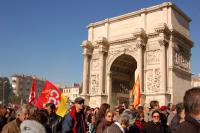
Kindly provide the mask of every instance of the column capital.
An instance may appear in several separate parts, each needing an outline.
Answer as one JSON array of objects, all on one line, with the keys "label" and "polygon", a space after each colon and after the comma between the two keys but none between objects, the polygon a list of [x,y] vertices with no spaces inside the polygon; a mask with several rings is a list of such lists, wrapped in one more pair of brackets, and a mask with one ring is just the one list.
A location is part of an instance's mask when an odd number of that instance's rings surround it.
[{"label": "column capital", "polygon": [[147,35],[144,29],[142,28],[136,28],[133,34],[134,37],[138,40],[147,40]]},{"label": "column capital", "polygon": [[146,44],[145,46],[145,43],[139,42],[138,41],[136,45],[137,49],[141,49],[145,48]]},{"label": "column capital", "polygon": [[84,49],[93,49],[93,46],[91,42],[87,40],[84,40],[82,43],[82,45],[79,45]]},{"label": "column capital", "polygon": [[162,39],[158,40],[158,41],[161,47],[164,46],[164,47],[168,46],[169,42],[170,41],[166,39],[162,40],[164,39]]},{"label": "column capital", "polygon": [[171,32],[168,27],[166,23],[159,23],[154,29],[158,34],[165,33],[163,34],[169,35]]},{"label": "column capital", "polygon": [[102,45],[103,46],[107,46],[108,45],[108,41],[106,37],[99,37],[97,41],[96,42],[99,46]]},{"label": "column capital", "polygon": [[147,35],[143,28],[136,28],[134,33],[133,34],[134,37],[136,38],[137,44],[136,43],[137,48],[144,48],[147,42]]},{"label": "column capital", "polygon": [[93,46],[91,42],[87,40],[84,40],[82,43],[81,47],[83,48],[83,54],[86,55],[91,55],[94,47]]},{"label": "column capital", "polygon": [[103,52],[103,53],[108,51],[109,44],[107,38],[103,37],[101,37],[95,42],[97,43],[99,48],[99,52]]}]

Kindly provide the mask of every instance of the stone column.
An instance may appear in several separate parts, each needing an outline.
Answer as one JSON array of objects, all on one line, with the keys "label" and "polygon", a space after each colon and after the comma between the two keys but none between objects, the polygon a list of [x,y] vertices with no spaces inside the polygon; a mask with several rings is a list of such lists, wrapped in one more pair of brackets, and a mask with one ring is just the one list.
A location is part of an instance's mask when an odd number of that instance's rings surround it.
[{"label": "stone column", "polygon": [[104,74],[104,51],[99,51],[99,67],[100,65],[99,74],[99,88],[100,94],[104,94],[103,93],[105,87],[104,82],[105,84],[104,79],[105,79]]},{"label": "stone column", "polygon": [[86,40],[85,42],[84,40],[81,46],[83,49],[84,60],[83,65],[83,86],[82,95],[87,95],[88,93],[89,86],[89,82],[90,66],[90,57],[92,53],[93,48],[92,44],[88,41]]},{"label": "stone column", "polygon": [[[143,49],[145,45],[144,45],[140,40],[137,45],[139,56],[138,60],[139,58],[138,63],[139,73],[140,83],[140,87],[143,93],[144,91],[144,55],[143,57],[144,54]],[[138,74],[137,76],[136,74],[135,79],[137,79]]]},{"label": "stone column", "polygon": [[[140,87],[142,91],[140,92],[144,92],[144,49],[146,45],[147,41],[147,37],[145,32],[143,28],[140,28],[136,29],[133,35],[134,35],[134,38],[135,36],[137,40],[138,56],[139,56],[137,64],[139,71],[140,83]],[[135,79],[137,79],[137,76],[139,75],[135,75]]]},{"label": "stone column", "polygon": [[[161,58],[160,56],[161,60],[160,64],[161,72],[161,87],[165,93],[166,91],[167,93],[167,62],[166,49],[168,42],[168,41],[161,39],[160,41],[159,39],[159,43],[161,48]],[[164,33],[160,33],[161,35],[162,37]]]},{"label": "stone column", "polygon": [[89,81],[89,55],[87,54],[83,54],[84,58],[83,65],[83,87],[82,94],[87,94],[88,93]]},{"label": "stone column", "polygon": [[[107,103],[111,104],[112,99],[112,73],[110,72],[111,73],[107,73],[107,97],[108,95],[107,99]],[[112,106],[113,105],[111,105],[111,106]]]},{"label": "stone column", "polygon": [[160,65],[161,71],[160,69],[161,73],[161,88],[164,93],[166,93],[168,91],[167,88],[167,58],[166,51],[167,53],[166,49],[167,50],[166,48],[168,44],[169,39],[170,31],[165,23],[160,23],[155,29],[156,33],[157,31],[159,35],[159,39],[158,41],[160,45],[161,54],[160,57],[161,55],[160,60],[161,60]]},{"label": "stone column", "polygon": [[104,94],[105,92],[105,64],[106,66],[105,61],[105,55],[107,52],[108,48],[107,41],[105,37],[101,37],[103,38],[99,38],[101,39],[97,41],[97,42],[99,46],[99,68],[100,66],[99,73],[99,92],[100,94]]}]

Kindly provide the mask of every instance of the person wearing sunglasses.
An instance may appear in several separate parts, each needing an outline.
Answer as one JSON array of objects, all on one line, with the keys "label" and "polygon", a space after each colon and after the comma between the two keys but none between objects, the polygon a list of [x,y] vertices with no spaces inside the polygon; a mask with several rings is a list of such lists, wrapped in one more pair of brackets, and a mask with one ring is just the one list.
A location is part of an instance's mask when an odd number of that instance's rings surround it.
[{"label": "person wearing sunglasses", "polygon": [[151,117],[152,115],[152,120],[148,122],[145,126],[144,131],[144,133],[165,133],[164,130],[164,128],[161,123],[160,116],[160,112],[157,110],[155,110],[153,111]]}]

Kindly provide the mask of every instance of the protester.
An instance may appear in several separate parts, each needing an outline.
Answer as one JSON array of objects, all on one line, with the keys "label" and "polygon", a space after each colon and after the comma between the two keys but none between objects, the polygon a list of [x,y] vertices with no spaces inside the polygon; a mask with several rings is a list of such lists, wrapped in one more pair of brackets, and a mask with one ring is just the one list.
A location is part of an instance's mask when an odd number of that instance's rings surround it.
[{"label": "protester", "polygon": [[55,112],[56,107],[55,106],[53,103],[47,103],[46,105],[46,109],[48,113],[48,118],[47,125],[50,127],[51,133],[61,133],[62,131],[62,117],[58,116]]},{"label": "protester", "polygon": [[72,107],[70,112],[66,114],[62,123],[62,133],[86,133],[86,127],[85,116],[83,110],[84,112],[84,99],[80,97],[77,97],[74,101],[74,106]]},{"label": "protester", "polygon": [[[142,111],[137,113],[139,114],[137,115],[134,123],[134,124],[139,130],[140,133],[143,133],[144,132],[144,128],[146,124],[146,122],[144,120],[144,112]],[[136,131],[135,130],[135,132],[136,132]]]},{"label": "protester", "polygon": [[159,107],[159,102],[156,100],[152,100],[154,101],[150,101],[150,108],[148,120],[149,121],[153,120],[152,119],[152,112],[156,110],[157,110],[161,109]]},{"label": "protester", "polygon": [[144,111],[144,121],[147,122],[149,121],[149,118],[150,108],[149,104],[145,103],[147,104],[144,104],[143,109],[144,107],[143,113]]},{"label": "protester", "polygon": [[167,106],[161,106],[160,109],[160,118],[163,129],[164,127],[164,132],[167,133],[171,133],[171,131],[168,125],[167,126],[167,121],[168,115],[169,115]]},{"label": "protester", "polygon": [[125,130],[128,128],[129,124],[129,116],[127,115],[120,115],[118,122],[115,122],[113,123],[108,127],[104,130],[104,133],[125,133]]},{"label": "protester", "polygon": [[190,89],[186,91],[183,100],[186,115],[185,117],[185,121],[180,124],[177,129],[176,133],[200,133],[200,87],[197,87]]},{"label": "protester", "polygon": [[16,119],[10,122],[3,127],[2,133],[20,133],[20,124],[25,120],[29,118],[29,110],[27,105],[22,105],[16,112]]},{"label": "protester", "polygon": [[49,118],[48,113],[46,110],[35,110],[33,114],[29,116],[31,117],[28,119],[33,120],[34,120],[38,122],[43,125],[46,130],[47,133],[52,133],[51,129],[47,122],[48,122],[48,116]]},{"label": "protester", "polygon": [[105,119],[103,121],[102,126],[100,123],[97,127],[96,133],[106,133],[105,130],[106,128],[110,126],[113,122],[114,115],[113,112],[112,112],[109,110],[107,110],[105,114]]},{"label": "protester", "polygon": [[42,124],[34,120],[25,120],[25,122],[24,120],[20,126],[21,133],[47,133],[46,130]]},{"label": "protester", "polygon": [[3,127],[6,123],[6,115],[7,111],[5,107],[1,106],[0,107],[0,132],[1,132]]},{"label": "protester", "polygon": [[176,106],[176,113],[171,122],[170,127],[172,131],[172,133],[175,133],[177,128],[180,124],[181,123],[185,120],[185,114],[184,107],[183,103],[178,103]]},{"label": "protester", "polygon": [[95,115],[91,115],[91,122],[88,124],[89,128],[89,133],[95,133],[96,129],[96,116]]},{"label": "protester", "polygon": [[169,105],[168,103],[168,112],[169,114],[167,120],[167,125],[170,126],[171,124],[171,122],[174,117],[176,113],[176,106],[170,103]]},{"label": "protester", "polygon": [[145,127],[144,132],[147,133],[164,133],[164,128],[161,123],[160,120],[160,112],[156,110],[155,109],[152,113],[152,121],[148,122]]},{"label": "protester", "polygon": [[120,116],[124,110],[124,108],[122,108],[119,106],[115,108],[114,119],[115,123],[116,122],[119,120]]},{"label": "protester", "polygon": [[110,110],[110,105],[106,103],[103,103],[100,108],[97,114],[96,124],[97,128],[96,132],[98,133],[102,133],[105,128],[104,123],[105,125],[105,118],[106,112]]}]

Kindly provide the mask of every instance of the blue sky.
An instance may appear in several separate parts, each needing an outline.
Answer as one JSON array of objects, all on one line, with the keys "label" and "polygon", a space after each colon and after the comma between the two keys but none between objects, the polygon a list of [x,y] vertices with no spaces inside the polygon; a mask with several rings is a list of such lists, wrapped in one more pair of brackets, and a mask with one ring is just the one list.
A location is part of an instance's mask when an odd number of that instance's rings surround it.
[{"label": "blue sky", "polygon": [[[82,50],[80,46],[83,40],[87,39],[87,29],[86,27],[89,23],[120,15],[147,7],[162,3],[166,1],[160,0],[78,0],[5,0],[1,0],[0,3],[0,76],[6,76],[10,77],[13,73],[22,74],[35,75],[39,77],[45,78],[55,83],[70,84],[74,82],[82,82],[82,70],[83,63]],[[200,43],[199,37],[200,31],[200,26],[198,25],[200,22],[200,1],[196,0],[174,0],[173,2],[187,14],[193,20],[190,24],[190,33],[195,46],[192,50],[192,56],[191,60],[192,66],[192,73],[196,74],[200,72],[200,63],[199,59]]]}]

